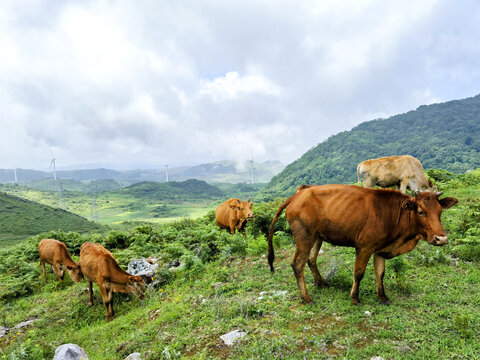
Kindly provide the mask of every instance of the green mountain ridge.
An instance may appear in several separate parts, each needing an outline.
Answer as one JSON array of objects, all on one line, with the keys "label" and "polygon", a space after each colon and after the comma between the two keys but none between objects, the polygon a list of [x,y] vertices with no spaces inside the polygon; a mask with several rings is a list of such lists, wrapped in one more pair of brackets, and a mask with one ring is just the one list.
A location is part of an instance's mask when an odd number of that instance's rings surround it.
[{"label": "green mountain ridge", "polygon": [[21,198],[0,192],[0,234],[2,239],[9,239],[9,234],[13,237],[21,235],[29,236],[52,230],[73,231],[84,233],[92,231],[100,232],[105,230],[104,226],[92,222],[80,216],[59,208],[54,208]]},{"label": "green mountain ridge", "polygon": [[426,169],[441,168],[456,173],[460,173],[480,167],[480,94],[474,97],[437,104],[421,106],[415,110],[385,119],[379,119],[365,122],[350,130],[332,136],[307,152],[274,177],[260,193],[256,199],[268,200],[278,196],[291,196],[298,186],[304,184],[348,183],[357,182],[356,167],[360,161],[386,156],[409,154],[418,158]]}]

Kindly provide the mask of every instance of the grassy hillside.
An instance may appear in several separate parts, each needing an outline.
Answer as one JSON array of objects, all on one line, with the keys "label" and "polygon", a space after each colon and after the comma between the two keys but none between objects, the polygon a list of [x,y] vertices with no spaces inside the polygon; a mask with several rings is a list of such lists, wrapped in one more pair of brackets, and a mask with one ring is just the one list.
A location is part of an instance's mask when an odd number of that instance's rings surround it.
[{"label": "grassy hillside", "polygon": [[420,107],[416,110],[388,118],[363,123],[349,131],[343,132],[331,137],[306,153],[296,161],[290,164],[280,173],[274,177],[258,197],[264,199],[293,194],[296,188],[302,184],[349,183],[357,181],[356,168],[358,163],[367,159],[396,155],[409,154],[418,158],[426,169],[441,168],[457,173],[480,167],[480,95],[467,99]]},{"label": "grassy hillside", "polygon": [[[329,287],[318,289],[313,286],[311,273],[306,269],[307,286],[316,303],[302,305],[290,264],[294,249],[283,215],[274,240],[276,250],[275,275],[270,274],[266,259],[265,223],[269,222],[281,201],[256,204],[255,219],[247,226],[246,235],[232,235],[215,227],[213,212],[197,220],[186,219],[167,225],[145,226],[93,236],[94,241],[100,242],[113,251],[120,264],[125,268],[130,259],[151,256],[158,257],[161,269],[157,277],[161,286],[149,290],[144,302],[129,296],[115,295],[115,320],[106,324],[100,296],[96,284],[94,306],[88,309],[84,283],[74,284],[68,279],[63,283],[57,283],[49,270],[47,285],[41,277],[36,247],[41,235],[8,250],[0,250],[0,314],[4,326],[12,327],[27,319],[37,319],[32,325],[0,338],[0,358],[50,359],[59,344],[72,342],[84,347],[90,359],[122,359],[132,352],[140,352],[143,359],[269,359],[273,358],[296,359],[368,359],[376,355],[388,359],[475,359],[480,352],[477,336],[480,330],[480,210],[480,170],[463,175],[451,176],[444,172],[433,173],[438,186],[448,196],[459,197],[460,203],[442,214],[444,226],[449,234],[449,245],[435,248],[423,242],[411,252],[386,262],[385,288],[392,301],[392,306],[381,305],[377,299],[372,262],[368,267],[360,289],[363,306],[352,306],[349,298],[354,262],[354,249],[325,245],[318,261],[321,273],[328,277]],[[72,233],[52,232],[47,235],[64,241],[77,259],[81,243],[93,238]],[[232,330],[244,330],[247,336],[232,347],[225,346],[218,337]],[[182,265],[177,268],[170,268],[177,258]]]},{"label": "grassy hillside", "polygon": [[223,195],[219,189],[200,180],[191,179],[181,182],[172,181],[167,183],[151,182],[143,182],[132,185],[118,191],[118,193],[129,195],[138,198],[161,201],[162,200],[181,200],[204,199],[212,199]]},{"label": "grassy hillside", "polygon": [[10,243],[20,238],[52,230],[74,231],[82,233],[96,231],[96,232],[106,230],[103,226],[91,222],[82,217],[58,208],[54,208],[3,193],[0,192],[0,246]]}]

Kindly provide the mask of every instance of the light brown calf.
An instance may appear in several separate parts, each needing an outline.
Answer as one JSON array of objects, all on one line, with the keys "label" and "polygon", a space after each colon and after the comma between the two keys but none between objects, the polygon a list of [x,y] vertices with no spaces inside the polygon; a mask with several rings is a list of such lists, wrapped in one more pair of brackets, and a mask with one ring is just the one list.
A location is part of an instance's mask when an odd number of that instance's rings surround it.
[{"label": "light brown calf", "polygon": [[93,306],[93,293],[92,282],[97,282],[102,297],[106,312],[106,318],[107,322],[111,321],[114,315],[113,304],[113,298],[114,292],[120,292],[134,294],[143,299],[146,288],[146,284],[142,277],[130,275],[119,266],[113,255],[100,244],[86,242],[81,246],[80,257],[80,265],[85,278],[89,284],[89,298],[88,305]]},{"label": "light brown calf", "polygon": [[254,215],[252,210],[253,204],[249,199],[246,201],[242,201],[237,198],[232,198],[227,200],[216,208],[216,224],[222,229],[229,229],[232,235],[237,231],[243,230],[248,220],[252,219]]},{"label": "light brown calf", "polygon": [[53,270],[58,280],[63,280],[64,276],[64,268],[66,268],[71,278],[75,282],[79,282],[82,280],[83,276],[79,265],[74,262],[71,257],[65,244],[64,243],[54,239],[42,239],[38,245],[40,259],[43,275],[46,282],[46,274],[45,263],[52,265]]}]

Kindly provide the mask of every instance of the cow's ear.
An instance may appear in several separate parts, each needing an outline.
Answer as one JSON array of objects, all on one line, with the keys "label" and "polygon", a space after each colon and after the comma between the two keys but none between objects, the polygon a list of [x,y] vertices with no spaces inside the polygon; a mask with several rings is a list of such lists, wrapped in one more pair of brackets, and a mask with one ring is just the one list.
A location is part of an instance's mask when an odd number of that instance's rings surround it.
[{"label": "cow's ear", "polygon": [[457,204],[459,200],[453,197],[446,197],[441,199],[440,198],[439,202],[443,209],[447,209]]},{"label": "cow's ear", "polygon": [[405,199],[402,204],[402,208],[406,209],[407,210],[412,211],[417,210],[418,206],[415,200],[411,199]]}]

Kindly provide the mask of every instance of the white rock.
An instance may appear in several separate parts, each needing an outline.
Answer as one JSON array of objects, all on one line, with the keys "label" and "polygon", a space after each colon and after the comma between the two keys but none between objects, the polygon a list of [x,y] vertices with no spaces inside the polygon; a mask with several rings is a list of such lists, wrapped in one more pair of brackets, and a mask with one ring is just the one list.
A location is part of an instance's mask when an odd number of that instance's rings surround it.
[{"label": "white rock", "polygon": [[141,360],[141,354],[137,352],[131,354],[126,358],[124,359],[126,360]]},{"label": "white rock", "polygon": [[384,358],[380,356],[377,356],[370,358],[370,360],[384,360]]},{"label": "white rock", "polygon": [[53,359],[54,360],[85,360],[89,359],[85,352],[82,348],[75,344],[64,344],[60,346],[55,350],[55,355]]},{"label": "white rock", "polygon": [[34,319],[32,320],[28,320],[20,323],[13,328],[17,329],[21,329],[22,328],[30,325],[36,321],[38,321],[38,319]]},{"label": "white rock", "polygon": [[6,334],[9,329],[5,327],[1,326],[0,327],[0,338],[6,335]]},{"label": "white rock", "polygon": [[221,336],[220,339],[222,339],[227,346],[232,346],[234,342],[243,337],[246,336],[246,332],[244,332],[239,330],[235,330]]},{"label": "white rock", "polygon": [[367,310],[366,312],[365,310],[365,315],[367,316],[371,316],[371,312]]}]

